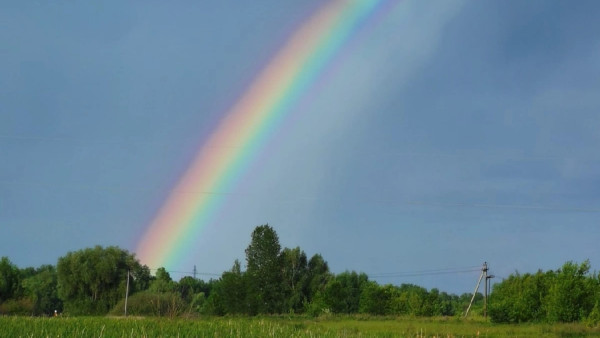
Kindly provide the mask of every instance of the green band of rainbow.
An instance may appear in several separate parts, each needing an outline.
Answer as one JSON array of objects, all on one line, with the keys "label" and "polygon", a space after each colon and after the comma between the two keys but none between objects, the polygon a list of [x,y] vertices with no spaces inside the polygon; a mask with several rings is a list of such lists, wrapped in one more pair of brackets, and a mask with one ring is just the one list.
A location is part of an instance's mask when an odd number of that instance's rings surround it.
[{"label": "green band of rainbow", "polygon": [[191,165],[176,185],[139,242],[136,251],[141,262],[152,267],[169,266],[181,259],[183,255],[189,252],[192,241],[211,220],[222,205],[225,196],[214,192],[231,191],[274,130],[317,79],[343,45],[360,25],[383,1],[379,0],[334,0],[326,3],[296,30],[238,101],[232,107],[204,145]]}]

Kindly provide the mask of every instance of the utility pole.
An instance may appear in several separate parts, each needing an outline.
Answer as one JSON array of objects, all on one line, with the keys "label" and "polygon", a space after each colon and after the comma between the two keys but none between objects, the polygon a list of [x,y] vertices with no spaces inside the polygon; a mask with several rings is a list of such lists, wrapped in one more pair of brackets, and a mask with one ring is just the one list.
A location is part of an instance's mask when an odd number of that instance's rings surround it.
[{"label": "utility pole", "polygon": [[[487,266],[487,262],[484,262],[481,273],[480,275],[476,286],[472,297],[469,305],[465,313],[464,317],[467,317],[476,295],[481,282],[484,276],[488,277],[487,276],[487,270],[488,270]],[[484,305],[484,314],[485,312],[485,303]],[[487,282],[487,277],[486,280]],[[487,290],[486,293],[487,295]]]},{"label": "utility pole", "polygon": [[484,262],[484,264],[482,270],[483,275],[484,279],[484,307],[483,312],[484,318],[487,318],[487,311],[488,291],[488,274],[487,276],[488,269],[487,262]]},{"label": "utility pole", "polygon": [[130,272],[128,269],[127,274],[126,291],[125,299],[124,314],[126,318],[127,316],[127,306],[128,300],[129,286],[129,282]]},{"label": "utility pole", "polygon": [[489,302],[489,294],[491,291],[491,279],[495,277],[494,275],[486,275],[486,291],[485,304],[484,317],[487,318]]},{"label": "utility pole", "polygon": [[197,272],[196,265],[194,265],[193,272],[193,278],[196,279]]}]

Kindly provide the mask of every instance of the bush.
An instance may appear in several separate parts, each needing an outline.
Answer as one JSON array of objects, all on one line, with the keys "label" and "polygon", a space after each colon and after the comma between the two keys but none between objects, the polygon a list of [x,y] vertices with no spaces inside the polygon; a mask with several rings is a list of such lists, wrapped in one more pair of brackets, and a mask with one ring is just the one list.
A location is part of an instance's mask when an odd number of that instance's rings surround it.
[{"label": "bush", "polygon": [[[134,294],[128,297],[127,312],[128,315],[141,316],[167,316],[172,318],[181,314],[185,311],[186,305],[180,295],[174,292],[157,293],[149,291],[145,291]],[[124,315],[125,300],[123,299],[117,303],[117,304],[110,312],[111,315]]]},{"label": "bush", "polygon": [[600,325],[600,309],[598,301],[597,300],[594,307],[588,316],[584,319],[585,324],[589,327],[596,327]]},{"label": "bush", "polygon": [[596,316],[593,312],[594,304],[600,291],[600,284],[597,276],[589,274],[590,265],[588,260],[580,264],[568,262],[555,272],[551,271],[545,272],[539,271],[535,274],[514,274],[495,286],[490,298],[490,309],[489,313],[493,322],[504,323],[539,322],[545,321],[550,322],[576,322],[582,320],[586,320],[594,325]]},{"label": "bush", "polygon": [[192,300],[190,304],[190,311],[194,312],[201,313],[204,306],[207,300],[204,292],[200,292],[193,295]]},{"label": "bush", "polygon": [[317,317],[324,314],[330,314],[331,312],[329,308],[324,300],[323,295],[319,292],[317,292],[312,301],[304,303],[304,312],[308,315],[313,317]]},{"label": "bush", "polygon": [[34,312],[34,307],[33,303],[30,299],[26,298],[24,299],[20,299],[16,300],[12,299],[6,301],[0,304],[0,314],[5,315],[32,315]]}]

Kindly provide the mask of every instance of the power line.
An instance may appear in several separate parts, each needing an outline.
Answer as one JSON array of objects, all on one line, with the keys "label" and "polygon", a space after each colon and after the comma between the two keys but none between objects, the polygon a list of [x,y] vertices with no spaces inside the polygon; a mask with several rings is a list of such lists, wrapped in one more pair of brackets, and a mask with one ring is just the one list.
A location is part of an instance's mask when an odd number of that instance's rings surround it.
[{"label": "power line", "polygon": [[[117,145],[128,144],[170,144],[170,142],[163,142],[151,140],[151,141],[139,138],[137,139],[132,138],[114,139],[90,139],[70,137],[54,137],[32,136],[22,136],[4,135],[0,135],[0,139],[7,140],[28,141],[26,140],[36,141],[59,142],[66,142],[77,143],[70,145],[77,146],[81,146],[87,144],[113,144]],[[193,142],[193,140],[183,139],[177,139],[169,138],[169,141],[186,141]]]},{"label": "power line", "polygon": [[[187,271],[171,270],[167,270],[165,269],[166,272],[171,273],[188,275],[193,276],[195,272],[196,275],[211,276],[217,276],[219,277],[223,274],[205,272],[193,271]],[[162,268],[149,268],[150,271],[157,271]]]},{"label": "power line", "polygon": [[[451,153],[422,152],[414,151],[403,151],[387,150],[382,147],[364,147],[373,150],[380,150],[379,153],[383,153],[394,156],[403,157],[413,157],[417,156],[441,158],[441,157],[454,158],[467,158],[471,157],[480,160],[483,158],[494,159],[517,160],[565,160],[570,158],[563,156],[544,155],[512,154],[507,152],[474,150],[462,151]],[[54,137],[32,136],[4,135],[0,135],[0,140],[14,140],[21,141],[32,140],[54,142],[77,142],[78,147],[86,143],[95,144],[115,144],[119,145],[126,144],[170,144],[174,141],[181,142],[191,142],[196,145],[199,140],[190,138],[168,138],[168,141],[164,141],[148,140],[148,138],[97,139],[90,139],[71,137]],[[208,148],[229,148],[238,149],[243,147],[243,145],[212,145]],[[588,158],[585,161],[599,162],[600,158]]]},{"label": "power line", "polygon": [[478,266],[468,266],[466,267],[462,267],[440,268],[435,269],[419,270],[412,271],[394,272],[386,272],[372,273],[375,275],[398,274],[408,274],[419,273],[440,272],[444,271],[461,270],[470,269],[481,268]]},{"label": "power line", "polygon": [[378,278],[387,278],[410,277],[428,276],[437,275],[460,274],[477,272],[481,270],[478,268],[470,268],[466,269],[445,269],[427,271],[427,270],[422,271],[418,272],[406,272],[388,273],[372,274],[368,274],[369,277]]},{"label": "power line", "polygon": [[[374,278],[408,277],[426,276],[433,275],[458,274],[477,272],[481,270],[481,268],[477,266],[471,266],[467,267],[449,268],[444,268],[412,271],[396,272],[367,273],[367,276]],[[211,276],[215,276],[219,277],[223,274],[204,272],[192,271],[170,270],[164,270],[169,273],[182,274],[193,276],[194,272],[198,275]],[[149,268],[150,271],[157,271],[161,268]]]},{"label": "power line", "polygon": [[600,208],[567,207],[558,206],[536,205],[527,205],[505,204],[472,203],[442,203],[432,202],[410,201],[404,201],[403,204],[416,205],[430,206],[447,207],[457,207],[480,208],[489,208],[512,209],[544,210],[553,211],[589,212],[591,213],[600,212]]}]

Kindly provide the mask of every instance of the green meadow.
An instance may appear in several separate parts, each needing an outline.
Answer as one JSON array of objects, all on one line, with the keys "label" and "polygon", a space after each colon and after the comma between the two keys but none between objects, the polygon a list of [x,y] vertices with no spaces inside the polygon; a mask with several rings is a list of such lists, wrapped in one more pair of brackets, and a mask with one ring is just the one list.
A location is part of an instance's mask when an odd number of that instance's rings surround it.
[{"label": "green meadow", "polygon": [[434,317],[430,318],[350,316],[326,316],[315,318],[296,316],[224,317],[179,318],[175,319],[134,317],[125,318],[121,317],[12,317],[0,317],[0,336],[5,337],[561,337],[600,336],[600,328],[589,328],[582,324],[492,324],[480,318],[471,319]]}]

